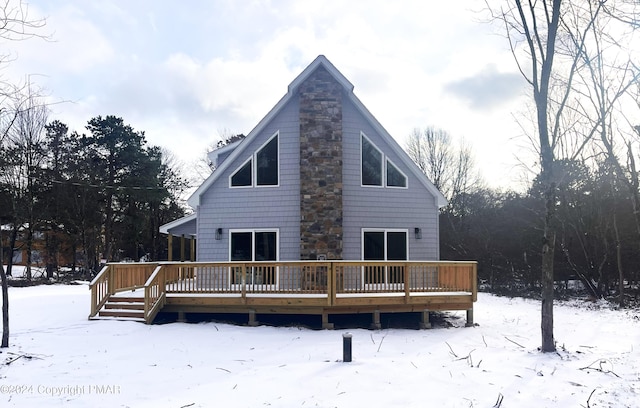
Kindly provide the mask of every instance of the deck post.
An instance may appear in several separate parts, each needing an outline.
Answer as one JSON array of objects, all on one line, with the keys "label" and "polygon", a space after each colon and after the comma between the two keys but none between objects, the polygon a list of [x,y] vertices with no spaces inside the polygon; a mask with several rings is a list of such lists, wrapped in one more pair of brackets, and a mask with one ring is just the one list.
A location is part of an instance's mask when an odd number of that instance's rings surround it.
[{"label": "deck post", "polygon": [[465,326],[468,327],[473,327],[474,325],[474,321],[473,308],[469,309],[467,309],[466,313],[466,317],[467,321]]},{"label": "deck post", "polygon": [[180,260],[181,262],[185,262],[185,235],[183,234],[181,235],[180,244]]},{"label": "deck post", "polygon": [[173,237],[171,233],[170,232],[167,236],[168,254],[168,260],[169,262],[173,261]]},{"label": "deck post", "polygon": [[109,266],[109,268],[107,276],[107,297],[112,296],[110,295],[115,294],[115,281],[114,283],[115,277],[115,267],[111,266]]},{"label": "deck post", "polygon": [[178,314],[177,321],[181,323],[186,323],[186,313],[183,311],[178,311]]},{"label": "deck post", "polygon": [[329,322],[329,315],[327,311],[323,311],[322,314],[322,329],[331,330],[335,329],[334,328],[334,324]]},{"label": "deck post", "polygon": [[421,312],[421,316],[420,329],[428,329],[432,328],[430,321],[430,313],[428,309],[426,309]]},{"label": "deck post", "polygon": [[252,309],[250,310],[249,311],[249,315],[248,326],[254,327],[259,325],[259,323],[256,319],[256,311]]},{"label": "deck post", "polygon": [[379,330],[381,329],[380,312],[379,310],[375,310],[372,314],[372,320],[371,329],[375,330]]}]

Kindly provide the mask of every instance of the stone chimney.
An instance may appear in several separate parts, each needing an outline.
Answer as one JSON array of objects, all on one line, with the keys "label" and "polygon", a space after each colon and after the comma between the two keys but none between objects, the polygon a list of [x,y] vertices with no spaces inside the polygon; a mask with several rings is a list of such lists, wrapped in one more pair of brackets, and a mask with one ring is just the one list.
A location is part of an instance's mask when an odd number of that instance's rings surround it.
[{"label": "stone chimney", "polygon": [[324,67],[320,66],[299,86],[300,108],[300,179],[301,231],[300,260],[331,259],[342,259],[343,238],[342,179],[342,106],[343,88]]}]

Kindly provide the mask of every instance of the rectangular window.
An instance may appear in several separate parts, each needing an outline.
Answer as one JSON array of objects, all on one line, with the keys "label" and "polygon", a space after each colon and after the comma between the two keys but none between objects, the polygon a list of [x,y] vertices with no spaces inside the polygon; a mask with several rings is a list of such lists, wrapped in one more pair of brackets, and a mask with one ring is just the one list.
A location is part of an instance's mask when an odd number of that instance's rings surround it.
[{"label": "rectangular window", "polygon": [[230,259],[232,261],[252,261],[253,257],[252,232],[233,232],[229,235],[231,236],[230,243],[231,246],[230,251],[231,252]]},{"label": "rectangular window", "polygon": [[[363,260],[368,261],[403,261],[408,259],[408,234],[407,230],[363,230]],[[382,291],[399,289],[398,284],[404,284],[404,266],[378,265],[363,267],[364,280],[365,285],[373,285],[374,288]]]},{"label": "rectangular window", "polygon": [[275,261],[277,257],[276,254],[276,233],[272,231],[267,232],[255,232],[255,251],[254,260],[259,261]]}]

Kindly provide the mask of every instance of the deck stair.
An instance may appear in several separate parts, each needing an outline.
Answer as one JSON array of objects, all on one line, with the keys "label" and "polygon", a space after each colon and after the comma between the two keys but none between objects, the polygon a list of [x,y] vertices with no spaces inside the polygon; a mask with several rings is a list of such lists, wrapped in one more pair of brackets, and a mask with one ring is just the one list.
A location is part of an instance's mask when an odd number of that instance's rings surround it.
[{"label": "deck stair", "polygon": [[140,321],[144,321],[144,298],[140,297],[110,296],[103,309],[99,311],[98,316],[103,318],[108,317],[118,319],[123,319]]}]

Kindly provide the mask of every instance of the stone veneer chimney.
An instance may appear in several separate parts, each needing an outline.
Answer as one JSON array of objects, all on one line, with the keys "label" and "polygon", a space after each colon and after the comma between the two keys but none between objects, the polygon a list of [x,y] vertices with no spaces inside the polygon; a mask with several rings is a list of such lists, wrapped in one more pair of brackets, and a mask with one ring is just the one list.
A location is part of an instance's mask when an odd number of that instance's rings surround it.
[{"label": "stone veneer chimney", "polygon": [[300,260],[314,260],[323,256],[327,259],[342,259],[343,240],[342,177],[342,87],[324,67],[320,66],[299,86],[300,106],[300,199],[301,227]]}]

